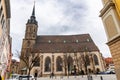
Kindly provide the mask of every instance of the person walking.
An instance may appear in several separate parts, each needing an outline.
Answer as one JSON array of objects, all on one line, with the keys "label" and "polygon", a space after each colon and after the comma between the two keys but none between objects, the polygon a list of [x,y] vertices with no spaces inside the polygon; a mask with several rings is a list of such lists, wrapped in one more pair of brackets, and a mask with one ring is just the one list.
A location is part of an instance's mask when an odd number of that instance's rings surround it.
[{"label": "person walking", "polygon": [[35,73],[34,78],[35,76],[35,80],[37,80],[37,73]]},{"label": "person walking", "polygon": [[104,77],[100,76],[100,79],[103,80],[103,78]]}]

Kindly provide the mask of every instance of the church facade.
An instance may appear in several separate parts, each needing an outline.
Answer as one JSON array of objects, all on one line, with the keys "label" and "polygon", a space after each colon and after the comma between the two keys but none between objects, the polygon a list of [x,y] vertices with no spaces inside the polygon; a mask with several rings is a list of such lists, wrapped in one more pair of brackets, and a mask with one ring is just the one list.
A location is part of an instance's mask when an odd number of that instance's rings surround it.
[{"label": "church facade", "polygon": [[[32,15],[28,21],[26,25],[26,29],[25,36],[23,40],[21,52],[21,57],[26,54],[29,56],[29,52],[30,53],[34,54],[32,55],[39,54],[39,59],[36,61],[34,66],[30,72],[30,74],[35,75],[36,73],[38,77],[43,76],[48,76],[52,73],[54,73],[56,75],[65,75],[82,74],[95,73],[106,70],[105,69],[104,67],[104,63],[102,55],[92,39],[89,34],[85,34],[69,35],[37,35],[38,25],[35,15],[35,5],[33,9]],[[23,61],[21,59],[20,62],[20,70],[21,74],[25,74],[28,72],[26,71],[25,70],[26,66],[25,66]]]}]

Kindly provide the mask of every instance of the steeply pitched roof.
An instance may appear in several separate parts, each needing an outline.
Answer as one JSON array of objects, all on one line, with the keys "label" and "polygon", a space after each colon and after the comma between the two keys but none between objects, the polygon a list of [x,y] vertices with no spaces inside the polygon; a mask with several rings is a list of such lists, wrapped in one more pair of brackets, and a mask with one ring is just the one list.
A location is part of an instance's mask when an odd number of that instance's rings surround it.
[{"label": "steeply pitched roof", "polygon": [[36,21],[35,12],[35,5],[34,3],[32,14],[30,18],[29,20],[28,18],[27,24],[36,24],[37,26],[38,22]]},{"label": "steeply pitched roof", "polygon": [[81,34],[79,35],[43,35],[37,36],[36,43],[33,48],[33,52],[32,50],[33,53],[37,52],[41,53],[39,52],[46,53],[65,53],[70,52],[68,53],[78,52],[82,52],[86,51],[88,52],[95,51],[99,51],[99,50],[95,44],[94,43],[89,34]]}]

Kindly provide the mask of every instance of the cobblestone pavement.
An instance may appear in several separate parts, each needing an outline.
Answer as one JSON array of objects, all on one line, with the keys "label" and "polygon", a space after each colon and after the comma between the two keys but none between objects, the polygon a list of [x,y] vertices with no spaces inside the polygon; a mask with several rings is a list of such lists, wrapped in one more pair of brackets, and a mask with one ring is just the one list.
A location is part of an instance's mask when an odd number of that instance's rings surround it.
[{"label": "cobblestone pavement", "polygon": [[[70,77],[64,76],[63,78],[59,76],[51,78],[49,77],[43,77],[36,79],[39,80],[88,80],[87,76],[82,76],[84,77],[80,76],[75,76],[77,77],[73,76],[68,76]],[[93,79],[91,80],[118,80],[116,79],[116,75],[112,75],[114,74],[110,75],[93,75],[92,76]],[[103,79],[101,79],[101,76],[102,76]]]}]

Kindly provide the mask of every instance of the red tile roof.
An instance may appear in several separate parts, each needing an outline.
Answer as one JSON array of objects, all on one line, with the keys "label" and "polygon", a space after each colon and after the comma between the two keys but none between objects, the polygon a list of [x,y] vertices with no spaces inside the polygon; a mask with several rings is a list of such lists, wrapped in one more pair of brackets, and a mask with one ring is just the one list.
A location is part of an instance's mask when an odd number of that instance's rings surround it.
[{"label": "red tile roof", "polygon": [[75,52],[79,52],[90,51],[88,52],[95,51],[99,51],[98,47],[97,47],[91,38],[89,34],[81,34],[79,35],[43,35],[37,36],[36,43],[33,48],[33,52],[32,50],[33,53],[37,52],[40,53],[38,52],[47,53],[65,53],[69,52],[70,53]]}]

